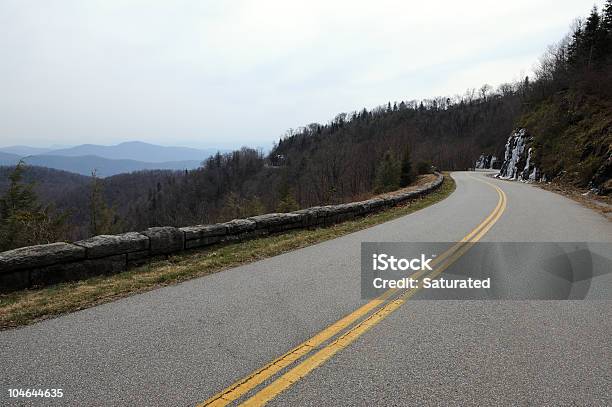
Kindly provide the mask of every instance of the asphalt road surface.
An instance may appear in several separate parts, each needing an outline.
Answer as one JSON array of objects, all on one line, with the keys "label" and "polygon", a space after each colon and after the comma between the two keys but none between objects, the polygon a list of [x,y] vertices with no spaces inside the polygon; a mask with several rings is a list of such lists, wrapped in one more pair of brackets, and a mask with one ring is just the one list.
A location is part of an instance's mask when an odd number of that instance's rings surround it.
[{"label": "asphalt road surface", "polygon": [[[23,328],[0,332],[0,405],[109,405],[186,406],[200,404],[242,378],[253,383],[252,373],[308,340],[361,307],[373,303],[360,297],[360,242],[457,242],[470,234],[481,242],[535,242],[575,242],[612,242],[612,225],[604,217],[566,198],[527,184],[493,180],[480,173],[453,173],[458,189],[444,201],[416,213],[349,235],[272,258],[42,322]],[[238,401],[261,401],[264,394],[271,405],[612,405],[612,280],[605,270],[589,280],[589,289],[581,300],[442,300],[430,298],[422,291],[409,298],[383,300],[333,334],[351,333],[344,340],[331,336],[313,345],[291,365],[281,367],[251,388]],[[63,399],[8,399],[10,388],[62,388]],[[521,273],[519,278],[529,286],[529,273]],[[223,403],[231,392],[215,400]],[[297,367],[301,374],[289,376]]]}]

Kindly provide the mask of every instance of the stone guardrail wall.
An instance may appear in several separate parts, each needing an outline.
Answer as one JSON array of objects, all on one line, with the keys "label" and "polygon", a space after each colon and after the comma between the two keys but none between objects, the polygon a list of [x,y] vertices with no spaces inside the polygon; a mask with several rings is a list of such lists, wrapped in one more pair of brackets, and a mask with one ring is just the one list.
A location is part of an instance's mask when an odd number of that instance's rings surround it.
[{"label": "stone guardrail wall", "polygon": [[443,175],[437,174],[436,180],[413,191],[346,204],[313,207],[287,213],[273,213],[216,224],[191,226],[179,228],[171,227],[154,227],[141,232],[131,232],[118,235],[102,235],[71,243],[61,242],[20,248],[0,253],[0,292],[6,292],[88,278],[93,276],[114,274],[125,270],[131,265],[144,263],[148,258],[175,253],[190,249],[206,247],[217,243],[244,240],[284,231],[329,225],[375,212],[423,195],[438,188],[443,183]]}]

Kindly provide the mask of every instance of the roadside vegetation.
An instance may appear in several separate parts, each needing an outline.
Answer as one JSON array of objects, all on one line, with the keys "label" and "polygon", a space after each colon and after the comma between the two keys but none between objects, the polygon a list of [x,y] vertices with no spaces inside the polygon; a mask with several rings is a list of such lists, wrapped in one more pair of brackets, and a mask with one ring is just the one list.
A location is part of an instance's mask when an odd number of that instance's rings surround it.
[{"label": "roadside vegetation", "polygon": [[434,192],[405,204],[372,215],[323,228],[293,231],[288,233],[265,237],[243,242],[220,245],[197,251],[190,251],[123,272],[115,275],[62,284],[40,289],[27,290],[0,295],[0,329],[20,326],[61,314],[86,308],[130,295],[177,283],[269,257],[335,238],[409,214],[438,202],[449,196],[455,190],[455,184],[451,177],[446,175],[443,184]]},{"label": "roadside vegetation", "polygon": [[25,168],[22,160],[9,175],[9,182],[8,187],[4,195],[0,197],[0,251],[7,250],[16,247],[55,242],[63,238],[66,233],[66,215],[56,212],[51,204],[44,206],[40,204],[34,191],[34,183],[23,183],[23,175]]},{"label": "roadside vegetation", "polygon": [[612,1],[608,0],[601,11],[594,7],[586,19],[577,21],[571,31],[562,41],[551,47],[541,60],[538,71],[538,80],[534,84],[527,101],[527,108],[518,121],[519,125],[528,129],[534,138],[535,159],[541,171],[558,183],[581,188],[593,188],[605,195],[612,191]]}]

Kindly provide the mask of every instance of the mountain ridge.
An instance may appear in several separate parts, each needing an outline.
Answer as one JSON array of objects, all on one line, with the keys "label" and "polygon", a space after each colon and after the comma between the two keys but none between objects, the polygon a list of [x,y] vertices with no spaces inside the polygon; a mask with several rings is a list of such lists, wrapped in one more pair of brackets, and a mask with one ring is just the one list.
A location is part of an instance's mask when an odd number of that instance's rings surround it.
[{"label": "mountain ridge", "polygon": [[0,166],[14,165],[19,161],[20,157],[21,156],[15,155],[17,154],[8,153],[1,151],[0,152]]},{"label": "mountain ridge", "polygon": [[213,148],[205,149],[177,146],[164,146],[138,141],[128,141],[113,145],[83,144],[68,148],[51,150],[45,153],[45,155],[63,156],[87,156],[92,155],[109,159],[126,159],[147,162],[161,162],[195,160],[202,161],[206,158],[216,153],[220,149]]},{"label": "mountain ridge", "polygon": [[199,149],[188,147],[157,145],[140,141],[128,141],[113,145],[83,144],[67,148],[56,149],[32,147],[23,145],[17,145],[0,148],[0,165],[9,166],[15,165],[22,159],[29,165],[51,168],[89,176],[95,168],[99,177],[104,177],[137,171],[158,169],[165,170],[186,170],[194,169],[200,166],[202,162],[219,151],[223,152],[226,150],[214,149]]},{"label": "mountain ridge", "polygon": [[25,156],[41,154],[45,154],[54,149],[52,148],[47,148],[35,147],[24,145],[13,145],[11,146],[1,147],[0,152],[12,154],[20,156]]},{"label": "mountain ridge", "polygon": [[22,158],[26,164],[31,165],[56,169],[82,175],[90,175],[95,169],[97,177],[105,177],[125,173],[129,173],[137,171],[159,169],[182,170],[188,170],[200,167],[201,161],[195,160],[172,161],[160,162],[146,162],[128,159],[110,159],[93,155],[77,156],[73,157],[69,156],[49,155],[34,155]]}]

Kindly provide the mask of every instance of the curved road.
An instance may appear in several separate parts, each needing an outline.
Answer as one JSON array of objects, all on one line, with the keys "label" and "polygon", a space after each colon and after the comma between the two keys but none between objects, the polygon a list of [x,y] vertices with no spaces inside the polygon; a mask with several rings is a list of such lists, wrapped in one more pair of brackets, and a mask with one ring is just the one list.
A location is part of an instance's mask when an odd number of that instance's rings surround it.
[{"label": "curved road", "polygon": [[[568,199],[529,185],[490,179],[483,173],[453,173],[458,189],[446,200],[413,214],[327,242],[173,286],[138,295],[15,330],[0,332],[0,405],[16,404],[7,398],[9,388],[63,388],[64,399],[28,400],[32,405],[193,405],[203,402],[244,377],[256,384],[240,402],[268,391],[271,405],[452,405],[475,404],[506,405],[612,405],[612,300],[612,281],[608,272],[595,276],[590,283],[594,299],[568,301],[435,301],[419,294],[400,304],[369,328],[317,362],[314,356],[338,337],[324,338],[289,366],[279,366],[275,375],[260,374],[261,384],[251,374],[288,351],[332,327],[344,317],[372,302],[360,297],[360,242],[458,242],[497,209],[498,217],[478,234],[481,242],[612,242],[612,224],[600,215]],[[382,302],[332,335],[342,335],[368,316],[393,302]],[[287,371],[301,365],[303,375],[289,377]],[[500,211],[500,196],[493,184],[505,193],[504,209]]]}]

